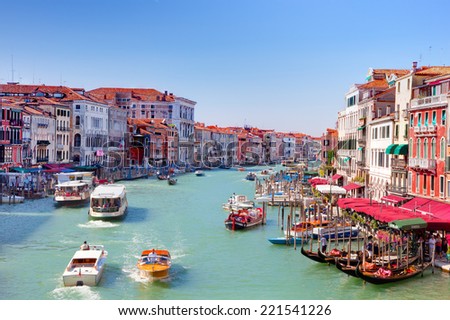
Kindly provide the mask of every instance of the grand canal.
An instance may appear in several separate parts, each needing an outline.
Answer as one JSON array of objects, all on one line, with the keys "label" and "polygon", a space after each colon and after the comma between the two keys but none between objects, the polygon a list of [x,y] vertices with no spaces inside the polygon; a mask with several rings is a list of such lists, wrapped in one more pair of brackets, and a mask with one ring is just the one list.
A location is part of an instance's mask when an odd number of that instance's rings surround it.
[{"label": "grand canal", "polygon": [[[49,299],[125,299],[129,300],[150,299],[178,300],[191,299],[374,299],[448,299],[450,286],[449,275],[438,270],[433,274],[428,269],[423,278],[419,277],[401,283],[379,286],[363,283],[360,279],[349,277],[332,266],[318,264],[302,256],[299,248],[271,245],[267,238],[281,235],[277,207],[269,207],[267,224],[252,230],[234,232],[226,230],[223,223],[227,213],[220,207],[233,192],[253,196],[254,182],[244,180],[246,173],[233,170],[208,170],[203,178],[188,174],[178,176],[178,184],[170,187],[165,180],[147,179],[122,182],[127,186],[129,205],[128,214],[124,220],[111,222],[89,220],[87,213],[87,207],[55,207],[52,197],[16,205],[0,205],[0,299],[36,300]],[[109,253],[105,272],[98,287],[63,287],[62,274],[74,252],[84,240],[94,244],[104,244]],[[162,281],[149,282],[140,278],[136,270],[136,261],[141,251],[148,248],[166,248],[172,253],[173,263],[170,278]]]}]

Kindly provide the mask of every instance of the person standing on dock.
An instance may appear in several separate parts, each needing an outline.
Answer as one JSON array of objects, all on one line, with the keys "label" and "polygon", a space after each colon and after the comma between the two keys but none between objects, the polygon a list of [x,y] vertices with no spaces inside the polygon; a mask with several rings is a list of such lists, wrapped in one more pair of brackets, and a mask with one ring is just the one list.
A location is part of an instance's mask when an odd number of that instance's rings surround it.
[{"label": "person standing on dock", "polygon": [[323,234],[320,241],[321,241],[321,249],[322,253],[325,253],[327,248],[327,240],[325,236]]}]

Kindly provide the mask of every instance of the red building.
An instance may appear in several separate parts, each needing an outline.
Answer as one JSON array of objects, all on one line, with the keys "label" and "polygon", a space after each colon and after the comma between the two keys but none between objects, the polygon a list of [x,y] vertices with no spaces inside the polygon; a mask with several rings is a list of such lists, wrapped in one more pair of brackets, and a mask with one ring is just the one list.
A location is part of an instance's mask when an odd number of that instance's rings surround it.
[{"label": "red building", "polygon": [[408,187],[410,195],[439,199],[444,199],[449,195],[446,191],[446,157],[448,140],[447,137],[447,115],[450,74],[443,76],[435,77],[424,80],[424,84],[413,88],[413,95],[409,111],[409,158]]},{"label": "red building", "polygon": [[23,125],[22,116],[22,111],[21,107],[15,105],[6,100],[0,100],[0,168],[3,170],[7,170],[11,167],[22,165],[22,129]]}]

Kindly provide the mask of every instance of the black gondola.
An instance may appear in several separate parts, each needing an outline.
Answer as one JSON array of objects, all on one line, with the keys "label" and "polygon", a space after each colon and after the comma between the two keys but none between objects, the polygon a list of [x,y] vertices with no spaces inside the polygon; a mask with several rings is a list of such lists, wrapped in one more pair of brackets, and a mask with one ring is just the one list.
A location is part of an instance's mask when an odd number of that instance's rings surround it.
[{"label": "black gondola", "polygon": [[302,254],[307,257],[314,261],[322,263],[327,263],[327,261],[326,261],[318,254],[319,250],[316,252],[311,251],[307,250],[304,249],[302,245],[301,252]]},{"label": "black gondola", "polygon": [[[337,269],[345,273],[350,276],[357,277],[358,277],[356,270],[357,264],[355,265],[351,265],[353,264],[348,265],[347,261],[344,257],[343,259],[337,259],[336,264]],[[352,259],[350,262],[352,263]]]},{"label": "black gondola", "polygon": [[388,269],[378,268],[376,272],[362,271],[360,263],[356,268],[356,275],[360,278],[367,282],[374,284],[383,284],[395,282],[408,279],[423,273],[423,271],[431,265],[429,262],[425,264],[413,264],[409,266],[402,269],[392,271]]}]

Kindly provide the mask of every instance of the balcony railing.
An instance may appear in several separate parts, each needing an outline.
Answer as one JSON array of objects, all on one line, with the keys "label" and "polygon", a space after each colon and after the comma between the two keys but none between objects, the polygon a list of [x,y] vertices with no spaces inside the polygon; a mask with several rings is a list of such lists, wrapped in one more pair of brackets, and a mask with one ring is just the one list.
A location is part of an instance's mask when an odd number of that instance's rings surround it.
[{"label": "balcony railing", "polygon": [[436,167],[436,160],[434,159],[430,159],[414,158],[410,158],[408,163],[411,168],[431,169],[435,169]]},{"label": "balcony railing", "polygon": [[393,193],[398,195],[405,196],[407,195],[407,187],[405,186],[395,186],[393,185],[388,188],[388,189],[390,193]]},{"label": "balcony railing", "polygon": [[57,144],[57,149],[60,150],[64,149],[64,145],[62,144]]},{"label": "balcony railing", "polygon": [[435,134],[437,130],[437,127],[434,125],[430,125],[426,126],[418,126],[414,127],[414,133],[418,135],[427,134]]},{"label": "balcony railing", "polygon": [[395,158],[391,160],[391,166],[393,170],[406,170],[406,166],[407,167],[405,159],[395,159]]},{"label": "balcony railing", "polygon": [[432,96],[421,98],[411,100],[411,109],[424,108],[445,104],[447,103],[447,95],[443,94],[440,95]]},{"label": "balcony railing", "polygon": [[35,160],[38,162],[48,162],[49,160],[49,158],[47,157],[39,157]]}]

